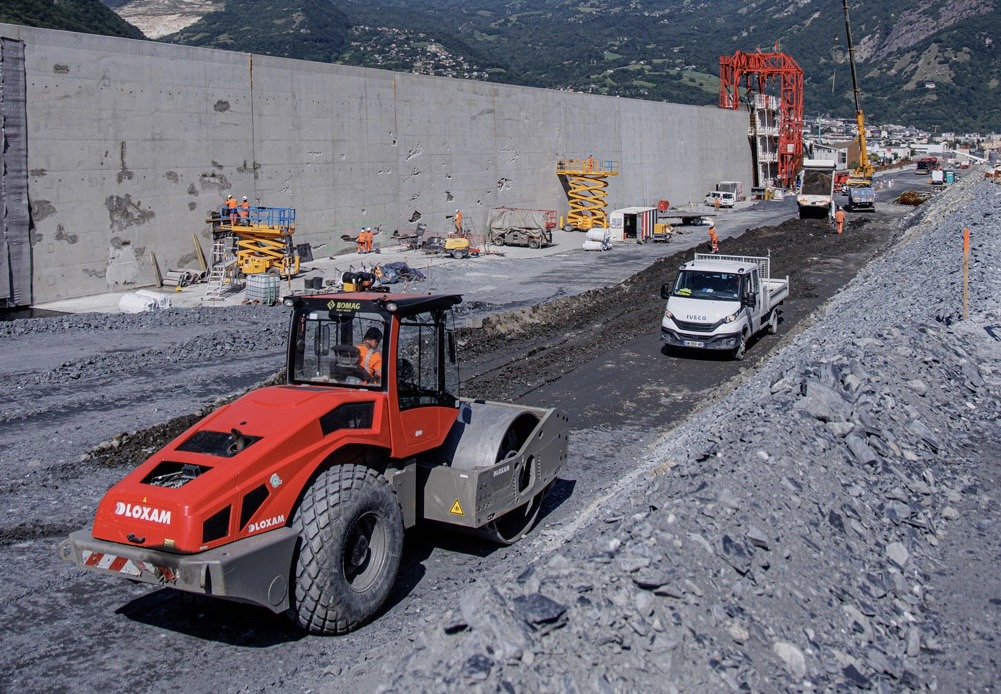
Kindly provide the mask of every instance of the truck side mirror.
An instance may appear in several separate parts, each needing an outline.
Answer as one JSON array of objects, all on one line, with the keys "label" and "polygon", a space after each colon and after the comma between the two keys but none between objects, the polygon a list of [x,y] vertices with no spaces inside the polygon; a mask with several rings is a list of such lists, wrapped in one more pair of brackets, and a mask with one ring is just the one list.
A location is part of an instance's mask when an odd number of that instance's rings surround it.
[{"label": "truck side mirror", "polygon": [[757,295],[753,293],[745,294],[743,303],[747,306],[751,307],[755,307],[757,302]]},{"label": "truck side mirror", "polygon": [[667,284],[662,284],[661,289],[661,298],[665,299],[669,299],[671,295],[672,289],[671,285]]}]

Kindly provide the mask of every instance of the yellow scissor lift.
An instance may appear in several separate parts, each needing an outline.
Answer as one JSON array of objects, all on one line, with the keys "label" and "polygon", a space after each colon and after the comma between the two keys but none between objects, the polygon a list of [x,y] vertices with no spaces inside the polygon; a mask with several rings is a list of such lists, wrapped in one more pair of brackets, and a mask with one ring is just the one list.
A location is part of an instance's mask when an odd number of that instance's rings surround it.
[{"label": "yellow scissor lift", "polygon": [[581,159],[562,159],[557,162],[557,172],[567,193],[570,207],[564,229],[568,231],[574,229],[587,231],[595,227],[607,227],[606,201],[607,195],[607,177],[619,175],[618,162],[609,160],[599,160],[589,157]]},{"label": "yellow scissor lift", "polygon": [[247,216],[237,216],[236,225],[231,222],[231,211],[224,206],[220,212],[218,231],[232,234],[236,241],[235,248],[236,263],[239,271],[245,275],[264,273],[277,274],[284,278],[291,278],[298,274],[300,267],[300,258],[292,239],[295,228],[295,208],[251,207]]}]

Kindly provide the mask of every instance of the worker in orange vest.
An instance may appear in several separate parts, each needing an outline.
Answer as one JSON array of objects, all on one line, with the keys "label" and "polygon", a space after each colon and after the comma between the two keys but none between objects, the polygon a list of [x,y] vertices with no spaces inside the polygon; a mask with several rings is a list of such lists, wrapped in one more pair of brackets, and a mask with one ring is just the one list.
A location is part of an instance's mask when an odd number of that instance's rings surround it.
[{"label": "worker in orange vest", "polygon": [[234,226],[237,224],[237,210],[238,204],[236,200],[232,195],[227,195],[226,204],[231,225]]},{"label": "worker in orange vest", "polygon": [[241,225],[246,226],[250,226],[249,215],[250,205],[247,196],[243,196],[240,206],[239,216]]},{"label": "worker in orange vest", "polygon": [[593,155],[589,155],[586,161],[586,171],[591,173],[594,169],[594,160]]},{"label": "worker in orange vest", "polygon": [[362,341],[358,348],[360,354],[359,359],[359,366],[367,372],[375,383],[380,382],[382,373],[382,356],[379,348],[379,344],[382,339],[382,332],[377,327],[370,327],[366,332]]},{"label": "worker in orange vest", "polygon": [[454,219],[455,229],[457,233],[462,233],[462,221],[463,217],[461,211],[458,209],[455,210]]},{"label": "worker in orange vest", "polygon": [[366,227],[365,244],[364,251],[367,253],[371,252],[373,248],[374,232],[371,227]]},{"label": "worker in orange vest", "polygon": [[715,230],[715,225],[714,221],[711,221],[708,231],[708,234],[710,238],[711,247],[711,251],[714,255],[719,252],[719,240],[717,234]]},{"label": "worker in orange vest", "polygon": [[359,253],[364,253],[365,249],[367,234],[366,228],[362,227],[356,238],[356,251]]},{"label": "worker in orange vest", "polygon": [[842,234],[846,217],[846,214],[843,208],[839,206],[834,216],[835,221],[836,225],[836,231],[838,235]]}]

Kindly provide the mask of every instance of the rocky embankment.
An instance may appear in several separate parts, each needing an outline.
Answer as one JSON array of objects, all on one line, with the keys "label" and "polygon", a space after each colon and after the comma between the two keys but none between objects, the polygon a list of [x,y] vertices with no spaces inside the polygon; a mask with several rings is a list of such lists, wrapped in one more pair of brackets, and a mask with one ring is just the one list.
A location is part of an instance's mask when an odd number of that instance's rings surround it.
[{"label": "rocky embankment", "polygon": [[[1001,684],[997,639],[1001,614],[997,501],[1001,408],[1001,189],[970,177],[908,216],[899,242],[836,296],[795,338],[726,398],[679,428],[666,432],[644,462],[647,474],[628,493],[610,502],[600,521],[584,527],[566,544],[543,551],[532,568],[517,575],[484,576],[455,597],[453,608],[400,659],[385,666],[385,691],[845,691],[995,691]],[[971,230],[968,317],[963,317],[963,228]]]}]

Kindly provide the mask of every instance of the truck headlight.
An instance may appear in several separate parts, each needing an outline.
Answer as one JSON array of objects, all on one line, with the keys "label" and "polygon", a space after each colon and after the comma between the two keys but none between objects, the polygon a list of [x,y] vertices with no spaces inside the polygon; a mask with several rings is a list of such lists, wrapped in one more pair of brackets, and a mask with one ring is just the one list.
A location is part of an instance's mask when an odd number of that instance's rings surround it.
[{"label": "truck headlight", "polygon": [[664,314],[664,318],[673,320],[674,316],[673,315],[669,310],[665,309]]},{"label": "truck headlight", "polygon": [[724,318],[723,323],[731,323],[737,320],[741,312],[738,311]]}]

